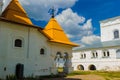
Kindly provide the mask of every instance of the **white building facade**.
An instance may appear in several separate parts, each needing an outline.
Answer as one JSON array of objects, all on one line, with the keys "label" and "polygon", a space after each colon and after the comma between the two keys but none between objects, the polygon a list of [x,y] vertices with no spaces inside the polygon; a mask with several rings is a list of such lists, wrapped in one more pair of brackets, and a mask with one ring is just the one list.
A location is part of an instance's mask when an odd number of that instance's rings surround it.
[{"label": "white building facade", "polygon": [[[41,28],[38,26],[33,25],[29,18],[28,17],[25,11],[19,3],[18,0],[12,0],[8,6],[2,14],[0,18],[0,78],[4,78],[4,80],[7,75],[15,75],[18,79],[20,78],[32,76],[42,76],[54,74],[57,74],[58,72],[55,60],[57,55],[60,55],[65,60],[64,67],[64,72],[68,73],[72,71],[71,56],[72,58],[72,47],[77,46],[77,45],[73,43],[67,38],[65,33],[64,32],[61,27],[54,18],[54,17],[51,18],[48,24],[45,28]],[[63,39],[57,34],[62,34]],[[54,37],[53,35],[54,33]]]},{"label": "white building facade", "polygon": [[120,71],[120,17],[114,17],[116,18],[111,18],[100,22],[101,30],[101,43],[94,44],[86,47],[78,48],[74,49],[73,52],[72,65],[73,63],[74,70],[99,70],[116,71]]}]

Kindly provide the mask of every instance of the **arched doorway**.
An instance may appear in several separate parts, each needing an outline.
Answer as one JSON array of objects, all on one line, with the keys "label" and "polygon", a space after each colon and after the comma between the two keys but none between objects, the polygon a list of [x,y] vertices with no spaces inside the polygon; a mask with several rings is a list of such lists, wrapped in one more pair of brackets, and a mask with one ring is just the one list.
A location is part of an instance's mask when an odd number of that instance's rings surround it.
[{"label": "arched doorway", "polygon": [[16,69],[15,74],[17,78],[18,79],[22,79],[24,74],[24,65],[19,63],[16,65]]},{"label": "arched doorway", "polygon": [[92,64],[92,65],[89,66],[89,70],[96,70],[96,66]]},{"label": "arched doorway", "polygon": [[61,52],[57,52],[54,60],[55,60],[55,65],[56,67],[60,67],[60,62],[62,58],[62,56]]},{"label": "arched doorway", "polygon": [[67,52],[65,52],[63,57],[64,61],[64,67],[68,66],[67,61],[68,63],[68,58],[69,56]]},{"label": "arched doorway", "polygon": [[84,66],[82,65],[78,65],[77,68],[79,70],[84,70]]}]

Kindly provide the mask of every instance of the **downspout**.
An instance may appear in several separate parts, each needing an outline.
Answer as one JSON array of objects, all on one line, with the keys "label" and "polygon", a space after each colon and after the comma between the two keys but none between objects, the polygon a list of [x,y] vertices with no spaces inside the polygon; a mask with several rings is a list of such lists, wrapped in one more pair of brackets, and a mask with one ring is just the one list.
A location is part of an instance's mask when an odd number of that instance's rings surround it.
[{"label": "downspout", "polygon": [[30,46],[29,48],[30,40],[30,28],[28,28],[28,40],[27,51],[27,58],[29,58],[29,50]]}]

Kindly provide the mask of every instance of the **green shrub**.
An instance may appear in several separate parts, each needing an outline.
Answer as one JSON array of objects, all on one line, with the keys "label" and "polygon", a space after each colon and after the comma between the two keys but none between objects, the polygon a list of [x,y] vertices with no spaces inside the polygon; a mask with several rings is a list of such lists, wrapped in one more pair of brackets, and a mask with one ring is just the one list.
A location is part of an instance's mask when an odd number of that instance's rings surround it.
[{"label": "green shrub", "polygon": [[6,78],[6,80],[17,80],[17,79],[15,75],[7,75]]}]

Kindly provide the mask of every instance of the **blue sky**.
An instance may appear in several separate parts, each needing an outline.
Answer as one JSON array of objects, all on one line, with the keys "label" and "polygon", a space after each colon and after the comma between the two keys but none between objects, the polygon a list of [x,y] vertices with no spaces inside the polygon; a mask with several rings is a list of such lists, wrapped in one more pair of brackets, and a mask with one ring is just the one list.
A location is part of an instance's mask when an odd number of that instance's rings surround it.
[{"label": "blue sky", "polygon": [[113,17],[118,16],[120,15],[120,9],[119,11],[120,5],[120,0],[79,0],[72,8],[72,10],[77,12],[78,14],[83,16],[87,19],[92,18],[92,21],[93,27],[97,28],[96,32],[95,30],[94,32],[95,34],[100,35],[99,26],[99,21],[109,18]]},{"label": "blue sky", "polygon": [[[119,16],[120,14],[120,9],[119,11],[120,5],[120,0],[19,0],[22,5],[27,12],[29,16],[34,24],[40,26],[44,28],[47,23],[49,20],[51,16],[52,15],[49,15],[48,11],[53,5],[56,9],[56,15],[55,17],[56,19],[65,31],[65,32],[72,41],[77,43],[80,44],[81,44],[81,46],[89,45],[91,44],[100,42],[100,26],[99,21],[114,17]],[[9,0],[4,0],[4,7],[11,1]]]}]

